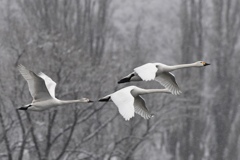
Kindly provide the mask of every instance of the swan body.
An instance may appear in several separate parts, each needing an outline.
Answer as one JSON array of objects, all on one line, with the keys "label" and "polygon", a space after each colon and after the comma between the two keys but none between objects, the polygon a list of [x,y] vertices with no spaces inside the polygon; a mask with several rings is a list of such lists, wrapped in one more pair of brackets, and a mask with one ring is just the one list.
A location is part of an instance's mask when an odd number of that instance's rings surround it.
[{"label": "swan body", "polygon": [[124,118],[126,120],[130,120],[133,116],[134,118],[134,112],[138,114],[144,118],[144,119],[148,119],[154,116],[149,112],[149,111],[145,104],[145,102],[143,98],[139,95],[154,93],[172,93],[167,89],[145,89],[134,86],[129,86],[115,92],[100,99],[98,100],[101,101],[107,101],[112,100],[118,108],[119,112]]},{"label": "swan body", "polygon": [[53,107],[66,104],[77,103],[81,102],[85,103],[92,102],[92,101],[86,98],[84,98],[77,100],[60,100],[55,97],[55,91],[56,83],[49,77],[45,74],[41,72],[38,75],[31,71],[27,69],[22,65],[18,65],[18,69],[21,74],[24,78],[27,81],[30,93],[33,99],[31,103],[17,109],[21,110],[25,110],[42,111],[50,108]]},{"label": "swan body", "polygon": [[182,93],[175,79],[175,75],[170,72],[172,71],[184,68],[195,67],[203,67],[211,64],[209,64],[203,61],[196,61],[198,62],[188,64],[184,64],[176,65],[171,66],[160,63],[148,63],[138,67],[133,70],[135,71],[124,77],[117,83],[124,83],[132,81],[149,81],[154,80],[160,83],[161,84],[170,91],[171,91],[172,94],[177,95],[181,94]]}]

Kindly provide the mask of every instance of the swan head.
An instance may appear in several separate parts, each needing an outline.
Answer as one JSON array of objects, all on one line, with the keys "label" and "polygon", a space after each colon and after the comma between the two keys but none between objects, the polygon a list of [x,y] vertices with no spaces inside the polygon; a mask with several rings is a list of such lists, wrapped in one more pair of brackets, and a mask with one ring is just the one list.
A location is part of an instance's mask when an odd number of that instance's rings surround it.
[{"label": "swan head", "polygon": [[198,61],[194,63],[197,65],[196,66],[202,67],[205,66],[210,65],[210,64],[203,61]]},{"label": "swan head", "polygon": [[80,98],[82,99],[78,99],[82,102],[89,103],[93,102],[93,101],[87,98]]}]

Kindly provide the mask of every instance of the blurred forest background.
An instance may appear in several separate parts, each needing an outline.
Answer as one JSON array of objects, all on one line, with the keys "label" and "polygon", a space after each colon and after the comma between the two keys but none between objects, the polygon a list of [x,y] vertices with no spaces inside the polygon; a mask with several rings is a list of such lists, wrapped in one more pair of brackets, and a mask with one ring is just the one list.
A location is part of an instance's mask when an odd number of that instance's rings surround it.
[{"label": "blurred forest background", "polygon": [[[147,160],[240,160],[240,104],[239,100],[240,60],[240,0],[211,0],[207,1],[199,0],[126,0],[0,0],[0,146],[0,160]],[[28,89],[27,84],[16,68],[20,63],[37,73],[41,71],[45,73],[58,83],[56,90],[56,97],[63,99],[73,99],[85,97],[95,100],[130,84],[146,88],[162,88],[157,82],[138,82],[118,85],[117,81],[138,66],[148,62],[160,62],[171,65],[185,63],[191,63],[199,60],[203,60],[212,64],[208,67],[184,69],[174,72],[183,94],[179,96],[164,94],[154,94],[144,96],[148,107],[155,117],[149,120],[145,120],[137,115],[130,121],[125,121],[119,114],[115,105],[111,103],[75,104],[56,108],[41,112],[31,112],[17,111],[16,108],[32,101]]]}]

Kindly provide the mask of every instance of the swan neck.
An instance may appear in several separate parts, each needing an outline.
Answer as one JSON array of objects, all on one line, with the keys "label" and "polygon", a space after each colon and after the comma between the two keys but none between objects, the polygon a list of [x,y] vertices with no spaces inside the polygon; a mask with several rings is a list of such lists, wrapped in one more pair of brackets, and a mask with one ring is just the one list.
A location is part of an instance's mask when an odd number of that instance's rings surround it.
[{"label": "swan neck", "polygon": [[62,104],[68,104],[81,102],[81,100],[59,100],[59,103]]},{"label": "swan neck", "polygon": [[170,66],[168,67],[170,71],[176,70],[179,69],[192,67],[196,67],[194,63],[190,63],[192,64],[182,64]]},{"label": "swan neck", "polygon": [[140,95],[154,93],[172,93],[168,90],[166,89],[144,89],[139,92]]}]

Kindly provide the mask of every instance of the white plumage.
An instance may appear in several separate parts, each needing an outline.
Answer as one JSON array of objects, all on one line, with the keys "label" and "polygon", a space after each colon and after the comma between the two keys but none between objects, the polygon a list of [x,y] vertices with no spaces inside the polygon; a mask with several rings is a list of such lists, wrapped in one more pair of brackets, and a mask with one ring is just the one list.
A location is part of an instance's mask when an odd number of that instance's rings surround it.
[{"label": "white plumage", "polygon": [[32,103],[28,104],[23,107],[17,108],[20,110],[29,110],[40,111],[51,108],[52,107],[61,105],[66,104],[82,102],[88,103],[86,102],[93,102],[87,98],[83,98],[78,100],[60,100],[55,97],[55,91],[56,83],[49,77],[43,73],[41,72],[37,75],[33,72],[27,69],[22,65],[20,65],[22,64],[18,65],[18,69],[23,77],[27,81],[30,93],[33,99]]},{"label": "white plumage", "polygon": [[55,97],[55,92],[56,84],[52,79],[42,72],[41,72],[38,74],[39,78],[40,76],[43,80],[44,78],[45,84],[49,92],[52,97]]},{"label": "white plumage", "polygon": [[131,87],[127,87],[112,94],[111,97],[112,101],[115,103],[118,108],[120,114],[123,115],[126,120],[128,120],[134,116],[134,98],[130,92],[133,88]]},{"label": "white plumage", "polygon": [[171,92],[166,89],[144,89],[134,86],[131,86],[124,88],[117,91],[111,94],[100,99],[98,100],[101,101],[108,101],[111,99],[115,104],[118,108],[119,112],[124,118],[126,120],[130,120],[133,116],[134,118],[134,112],[138,114],[144,118],[144,119],[148,119],[152,117],[152,115],[147,108],[144,100],[140,95],[152,93],[169,93]]},{"label": "white plumage", "polygon": [[140,76],[143,81],[147,81],[154,80],[156,76],[156,74],[158,70],[158,69],[155,64],[151,63],[146,63],[148,64],[145,64],[141,66],[134,69],[134,70],[138,75],[139,76]]},{"label": "white plumage", "polygon": [[164,86],[164,87],[169,89],[172,93],[172,94],[177,95],[178,95],[182,93],[175,79],[175,76],[170,72],[164,72],[162,73],[157,76],[156,76],[154,80],[158,82]]},{"label": "white plumage", "polygon": [[202,61],[199,61],[194,63],[188,64],[182,64],[178,65],[170,66],[160,63],[148,63],[138,67],[133,70],[135,71],[131,73],[127,76],[122,78],[118,83],[123,83],[133,81],[148,81],[153,80],[157,81],[161,84],[166,88],[171,91],[171,93],[175,95],[180,95],[178,94],[182,93],[175,79],[175,76],[170,72],[172,71],[183,68],[194,67],[201,67],[209,65],[211,65],[207,63]]}]

